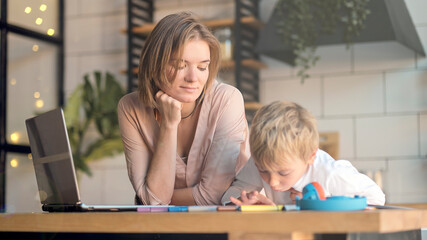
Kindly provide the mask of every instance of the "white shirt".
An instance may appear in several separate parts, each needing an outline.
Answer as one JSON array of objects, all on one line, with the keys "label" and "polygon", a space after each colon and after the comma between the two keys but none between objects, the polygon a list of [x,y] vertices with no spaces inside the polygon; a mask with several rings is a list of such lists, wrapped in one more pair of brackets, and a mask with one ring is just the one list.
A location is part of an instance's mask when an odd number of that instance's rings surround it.
[{"label": "white shirt", "polygon": [[[306,172],[297,182],[293,187],[296,190],[301,192],[306,185],[312,182],[316,181],[323,187],[326,197],[333,196],[344,196],[353,197],[356,195],[367,197],[367,204],[384,205],[385,201],[385,195],[377,184],[364,174],[358,172],[356,168],[347,160],[335,160],[327,153],[319,149],[317,153],[313,164],[309,166]],[[241,170],[228,190],[224,194],[222,198],[222,204],[226,204],[230,202],[230,196],[238,198],[242,190],[251,191],[255,190],[260,191],[264,189],[266,196],[276,204],[291,204],[292,202],[288,191],[273,191],[269,185],[261,178],[252,158],[251,158]]]}]

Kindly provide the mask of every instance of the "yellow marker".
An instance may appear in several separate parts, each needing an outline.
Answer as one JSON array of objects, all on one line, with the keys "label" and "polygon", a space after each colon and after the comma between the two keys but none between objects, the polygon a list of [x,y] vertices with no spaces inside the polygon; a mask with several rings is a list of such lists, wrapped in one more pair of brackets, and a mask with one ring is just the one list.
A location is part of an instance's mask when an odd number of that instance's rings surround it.
[{"label": "yellow marker", "polygon": [[243,205],[239,207],[242,212],[253,212],[258,211],[256,212],[263,211],[282,211],[283,207],[283,205]]}]

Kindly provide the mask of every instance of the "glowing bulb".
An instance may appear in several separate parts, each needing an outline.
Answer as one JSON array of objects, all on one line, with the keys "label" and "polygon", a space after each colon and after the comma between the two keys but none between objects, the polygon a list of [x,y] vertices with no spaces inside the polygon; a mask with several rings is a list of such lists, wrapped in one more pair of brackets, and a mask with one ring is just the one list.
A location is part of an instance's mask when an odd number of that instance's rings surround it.
[{"label": "glowing bulb", "polygon": [[35,104],[36,108],[42,108],[44,105],[44,101],[40,99],[36,100]]},{"label": "glowing bulb", "polygon": [[26,7],[25,10],[24,10],[26,14],[29,14],[31,11],[32,10],[31,7]]},{"label": "glowing bulb", "polygon": [[15,78],[12,78],[10,82],[10,83],[12,86],[16,85],[17,82]]},{"label": "glowing bulb", "polygon": [[34,92],[34,98],[36,98],[36,99],[40,98],[40,92],[36,92],[38,91]]},{"label": "glowing bulb", "polygon": [[32,154],[30,152],[27,156],[29,160],[32,160]]},{"label": "glowing bulb", "polygon": [[44,12],[47,8],[47,5],[45,4],[40,5],[40,9],[39,7],[40,11]]},{"label": "glowing bulb", "polygon": [[15,168],[18,167],[18,160],[14,158],[14,160],[13,158],[10,162],[11,167]]},{"label": "glowing bulb", "polygon": [[37,18],[35,22],[37,25],[41,25],[43,21],[43,19],[41,18]]},{"label": "glowing bulb", "polygon": [[50,36],[53,36],[55,32],[54,29],[50,28],[47,30],[47,34]]},{"label": "glowing bulb", "polygon": [[36,45],[33,45],[32,49],[35,53],[36,52],[39,50],[39,46],[35,44]]},{"label": "glowing bulb", "polygon": [[10,136],[11,142],[14,143],[18,143],[20,136],[21,135],[17,132],[13,132]]}]

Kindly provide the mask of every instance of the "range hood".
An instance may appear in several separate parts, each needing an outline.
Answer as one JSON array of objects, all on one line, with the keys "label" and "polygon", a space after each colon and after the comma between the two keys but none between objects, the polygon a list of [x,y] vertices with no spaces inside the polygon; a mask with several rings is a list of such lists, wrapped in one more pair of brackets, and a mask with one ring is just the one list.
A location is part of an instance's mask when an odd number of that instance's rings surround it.
[{"label": "range hood", "polygon": [[[375,42],[386,41],[396,41],[425,57],[426,55],[406,5],[403,0],[372,0],[367,4],[371,12],[367,17],[365,27],[359,36],[352,41],[355,43]],[[290,46],[285,45],[281,40],[281,36],[277,32],[276,27],[279,17],[274,9],[270,18],[264,28],[261,29],[256,49],[257,52],[285,62],[292,65],[295,57]],[[342,36],[344,35],[342,26],[331,35],[320,35],[318,38],[318,46],[337,44],[343,44]]]}]

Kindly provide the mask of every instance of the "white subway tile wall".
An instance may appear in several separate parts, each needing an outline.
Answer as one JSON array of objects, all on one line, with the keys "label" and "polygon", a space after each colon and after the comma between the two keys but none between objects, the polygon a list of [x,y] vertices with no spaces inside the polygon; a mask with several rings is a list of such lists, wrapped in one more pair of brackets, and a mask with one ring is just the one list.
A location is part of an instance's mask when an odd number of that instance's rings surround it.
[{"label": "white subway tile wall", "polygon": [[371,117],[361,117],[356,119],[356,158],[364,158],[391,157],[414,156],[418,156],[418,119],[417,115],[405,115],[403,116],[393,116]]},{"label": "white subway tile wall", "polygon": [[94,70],[98,70],[104,73],[107,71],[114,74],[117,77],[124,77],[120,72],[120,70],[126,69],[126,61],[122,59],[126,59],[126,52],[118,51],[120,52],[115,52],[105,53],[101,55],[100,54],[88,55],[80,58],[80,69],[81,73],[88,73],[92,74]]},{"label": "white subway tile wall", "polygon": [[320,116],[322,103],[321,98],[321,92],[318,90],[321,89],[321,79],[315,78],[306,79],[302,85],[301,80],[295,78],[281,81],[281,78],[275,78],[268,81],[264,81],[260,83],[264,85],[264,92],[260,93],[261,95],[261,102],[266,103],[271,102],[276,100],[289,101],[293,101],[298,103],[304,107],[310,110],[311,113],[316,116]]},{"label": "white subway tile wall", "polygon": [[106,27],[103,23],[103,16],[99,15],[91,16],[90,14],[85,16],[80,16],[66,19],[65,33],[66,37],[65,44],[65,50],[66,54],[78,54],[82,55],[97,52],[101,52],[103,45],[103,28]]},{"label": "white subway tile wall", "polygon": [[373,71],[377,72],[378,70],[387,71],[385,70],[408,69],[414,69],[416,65],[415,64],[415,52],[411,50],[399,43],[395,41],[391,41],[387,42],[361,43],[354,45],[354,72],[369,71]]},{"label": "white subway tile wall", "polygon": [[354,115],[373,114],[384,113],[384,97],[383,74],[362,74],[360,75],[353,75],[333,77],[331,76],[325,77],[324,82],[324,116],[343,115]]},{"label": "white subway tile wall", "polygon": [[427,104],[427,69],[422,71],[412,71],[396,72],[386,73],[386,100],[387,112],[393,113],[416,112],[420,112],[426,110]]},{"label": "white subway tile wall", "polygon": [[104,0],[80,0],[80,14],[84,15],[101,14],[103,15],[111,13],[121,12],[125,12],[127,8],[127,0],[108,0],[108,3]]},{"label": "white subway tile wall", "polygon": [[264,79],[279,78],[290,78],[294,76],[295,75],[294,71],[295,69],[290,65],[283,62],[267,56],[261,54],[260,59],[261,61],[268,66],[268,71],[260,71],[260,80]]},{"label": "white subway tile wall", "polygon": [[[263,104],[278,100],[289,100],[294,101],[309,109],[318,119],[319,131],[338,131],[340,135],[340,158],[350,160],[362,171],[373,177],[380,175],[388,203],[419,202],[427,202],[427,190],[424,185],[426,181],[427,147],[427,58],[422,56],[394,41],[357,44],[347,51],[345,45],[335,45],[319,47],[320,62],[309,72],[313,76],[302,84],[295,76],[296,71],[288,65],[266,57],[261,58],[270,68],[261,71],[260,93]],[[112,0],[107,4],[102,0],[66,0],[66,93],[71,93],[77,84],[81,82],[83,74],[97,70],[108,70],[118,74],[118,79],[125,83],[127,77],[117,73],[126,66],[126,36],[119,31],[126,26],[126,0]],[[91,178],[82,177],[80,185],[82,189],[82,198],[92,203],[132,203],[134,193],[127,176],[124,155],[110,160],[104,160],[92,166],[95,175]],[[234,16],[234,0],[155,0],[155,22],[168,14],[180,11],[191,11],[207,19]],[[427,50],[427,16],[425,12],[427,0],[405,0],[425,49]],[[272,8],[264,6],[277,1],[261,1],[261,17],[266,21]]]},{"label": "white subway tile wall", "polygon": [[343,73],[347,73],[352,70],[351,49],[346,49],[345,45],[338,45],[342,47],[338,47],[334,46],[319,46],[317,49],[316,54],[320,57],[321,61],[316,62],[315,66],[307,72],[311,75],[326,74]]},{"label": "white subway tile wall", "polygon": [[404,159],[389,160],[385,179],[388,185],[388,202],[427,202],[427,188],[424,186],[427,181],[427,162],[425,158],[402,158]]},{"label": "white subway tile wall", "polygon": [[427,113],[423,113],[425,114],[421,114],[419,118],[420,130],[420,152],[421,150],[420,156],[422,156],[427,157]]},{"label": "white subway tile wall", "polygon": [[103,42],[102,43],[103,51],[117,51],[122,52],[127,51],[127,38],[126,34],[120,34],[121,30],[126,29],[127,27],[127,16],[126,12],[120,12],[120,14],[115,14],[107,18],[103,18],[103,26],[110,26],[107,28],[103,28],[102,35]]},{"label": "white subway tile wall", "polygon": [[65,18],[66,18],[78,15],[80,14],[80,0],[65,0]]},{"label": "white subway tile wall", "polygon": [[67,56],[67,54],[65,54],[66,56],[64,60],[66,68],[65,66],[64,76],[65,80],[64,85],[65,91],[65,95],[68,96],[70,95],[81,81],[80,68],[79,57],[77,56]]}]

